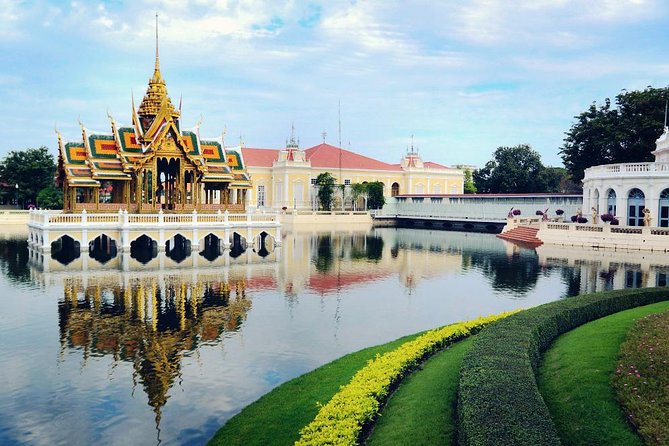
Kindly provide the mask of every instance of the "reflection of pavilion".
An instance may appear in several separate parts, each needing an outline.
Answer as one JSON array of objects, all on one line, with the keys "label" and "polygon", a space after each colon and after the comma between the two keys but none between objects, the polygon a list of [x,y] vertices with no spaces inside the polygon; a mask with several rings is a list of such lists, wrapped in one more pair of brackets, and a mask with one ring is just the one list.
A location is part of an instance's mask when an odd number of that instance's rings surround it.
[{"label": "reflection of pavilion", "polygon": [[150,405],[156,413],[156,423],[159,428],[161,410],[168,398],[168,391],[179,374],[182,356],[205,343],[219,342],[222,332],[238,332],[251,306],[251,301],[246,298],[247,281],[244,274],[224,279],[199,275],[192,278],[178,274],[158,276],[116,275],[64,279],[64,295],[58,306],[61,348],[82,350],[85,358],[91,355],[112,355],[115,361],[131,361],[136,376],[144,387]]}]

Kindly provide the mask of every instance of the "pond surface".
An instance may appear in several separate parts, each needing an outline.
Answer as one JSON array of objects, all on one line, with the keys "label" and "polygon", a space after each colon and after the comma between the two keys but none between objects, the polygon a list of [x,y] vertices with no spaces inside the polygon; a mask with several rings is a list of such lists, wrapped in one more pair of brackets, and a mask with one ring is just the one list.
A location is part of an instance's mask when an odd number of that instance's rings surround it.
[{"label": "pond surface", "polygon": [[0,239],[0,366],[4,376],[0,392],[0,436],[3,444],[204,444],[218,427],[242,408],[281,383],[347,353],[422,330],[511,309],[529,307],[584,292],[606,289],[667,284],[666,261],[651,256],[542,247],[536,250],[519,247],[487,234],[384,228],[365,231],[293,232],[284,234],[283,245],[269,254],[258,255],[250,249],[241,253],[206,256],[195,253],[175,261],[160,253],[149,262],[135,263],[117,252],[101,263],[86,252],[64,264],[28,251],[25,234],[6,235]]}]

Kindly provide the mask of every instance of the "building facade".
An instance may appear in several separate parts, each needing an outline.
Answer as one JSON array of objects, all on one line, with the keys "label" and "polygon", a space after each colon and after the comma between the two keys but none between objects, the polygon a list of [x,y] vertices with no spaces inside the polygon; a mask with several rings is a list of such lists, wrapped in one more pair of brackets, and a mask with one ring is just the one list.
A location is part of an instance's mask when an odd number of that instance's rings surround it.
[{"label": "building facade", "polygon": [[649,226],[660,227],[669,227],[669,130],[666,126],[663,133],[656,141],[656,149],[652,152],[655,157],[655,162],[628,163],[594,166],[585,170],[585,174],[583,182],[583,214],[589,217],[594,211],[598,215],[609,213],[617,217],[621,225],[634,226],[644,226],[644,218],[649,219]]},{"label": "building facade", "polygon": [[81,124],[82,140],[65,143],[58,132],[59,155],[56,184],[64,190],[64,212],[116,212],[123,210],[134,213],[179,212],[215,212],[220,211],[241,212],[245,211],[246,193],[251,186],[250,178],[245,168],[241,152],[224,148],[223,137],[204,139],[200,138],[199,127],[189,130],[181,130],[180,110],[174,107],[167,93],[167,87],[160,71],[158,53],[156,48],[155,68],[146,93],[138,108],[132,103],[132,124],[128,126],[118,125],[110,115],[111,133],[92,132]]},{"label": "building facade", "polygon": [[414,193],[420,194],[429,193],[441,194],[446,193],[459,194],[463,193],[463,172],[459,169],[445,166],[432,162],[424,162],[416,150],[410,149],[398,164],[390,164],[324,143],[304,150],[300,149],[293,132],[284,149],[241,148],[247,169],[253,180],[253,186],[247,195],[249,208],[296,209],[318,209],[316,178],[327,171],[334,178],[337,185],[344,185],[343,192],[335,196],[334,209],[354,209],[361,210],[365,208],[364,198],[354,197],[351,185],[359,183],[382,182],[385,197]]}]

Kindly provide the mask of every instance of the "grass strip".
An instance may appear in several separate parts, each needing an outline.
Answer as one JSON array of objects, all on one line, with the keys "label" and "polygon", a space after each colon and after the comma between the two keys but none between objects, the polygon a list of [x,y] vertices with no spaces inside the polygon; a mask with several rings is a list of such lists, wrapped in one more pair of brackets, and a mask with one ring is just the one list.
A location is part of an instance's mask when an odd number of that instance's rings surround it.
[{"label": "grass strip", "polygon": [[345,384],[350,381],[353,375],[377,354],[382,354],[395,349],[404,343],[414,339],[423,333],[417,333],[385,344],[364,349],[347,355],[281,385],[243,409],[240,413],[230,419],[209,441],[209,445],[241,446],[266,445],[290,445],[299,439],[299,430],[313,419],[319,411],[316,401],[327,401]]},{"label": "grass strip", "polygon": [[302,429],[300,438],[295,444],[301,446],[312,446],[328,444],[345,445],[356,445],[364,429],[370,426],[379,414],[381,406],[388,396],[391,390],[402,378],[410,373],[427,358],[450,344],[480,331],[484,326],[508,316],[514,312],[509,312],[458,323],[430,331],[411,341],[405,343],[396,349],[383,355],[378,355],[354,375],[350,382],[341,388],[328,403],[322,406],[314,420]]},{"label": "grass strip", "polygon": [[669,377],[669,310],[659,314],[652,314],[637,320],[629,331],[627,340],[621,346],[616,363],[616,369],[612,379],[613,388],[629,420],[637,427],[637,431],[648,445],[669,445]]},{"label": "grass strip", "polygon": [[612,291],[573,297],[535,307],[504,319],[482,331],[465,357],[461,369],[458,396],[458,435],[460,446],[474,445],[560,445],[561,441],[548,409],[538,389],[536,377],[542,354],[558,336],[588,322],[620,311],[669,299],[669,290],[663,288]]},{"label": "grass strip", "polygon": [[404,446],[433,445],[437,444],[447,446],[456,444],[457,436],[457,420],[456,407],[459,372],[463,357],[472,345],[474,336],[454,344],[426,361],[421,368],[403,380],[398,388],[388,401],[376,423],[373,432],[366,442],[367,446],[382,446],[387,445]]},{"label": "grass strip", "polygon": [[649,314],[655,313],[669,308],[669,302],[661,302],[624,311],[590,322],[560,336],[545,353],[539,370],[538,379],[539,388],[549,409],[563,444],[578,445],[606,444],[625,445],[642,445],[643,443],[626,420],[610,382],[616,367],[616,358],[620,347],[634,321]]}]

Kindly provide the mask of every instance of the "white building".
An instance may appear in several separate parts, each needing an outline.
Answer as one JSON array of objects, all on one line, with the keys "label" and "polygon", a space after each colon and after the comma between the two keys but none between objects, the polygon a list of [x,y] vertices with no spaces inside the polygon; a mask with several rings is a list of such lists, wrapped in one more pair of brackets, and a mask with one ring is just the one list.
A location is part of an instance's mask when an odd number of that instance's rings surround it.
[{"label": "white building", "polygon": [[621,225],[634,226],[643,226],[643,209],[650,209],[651,221],[650,226],[659,227],[669,227],[669,128],[665,126],[663,134],[656,140],[656,150],[652,152],[655,157],[655,162],[628,163],[594,166],[585,170],[583,185],[583,215],[590,217],[593,206],[597,211],[598,215],[608,213],[616,215]]}]

